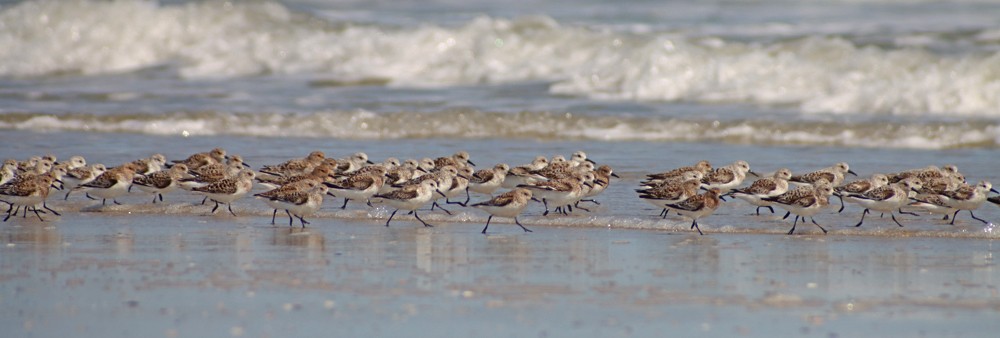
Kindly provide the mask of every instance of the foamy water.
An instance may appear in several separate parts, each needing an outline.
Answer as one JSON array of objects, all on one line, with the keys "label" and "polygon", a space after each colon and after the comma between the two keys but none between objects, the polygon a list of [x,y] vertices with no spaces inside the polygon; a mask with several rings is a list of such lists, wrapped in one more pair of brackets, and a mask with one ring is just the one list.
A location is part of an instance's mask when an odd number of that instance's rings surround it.
[{"label": "foamy water", "polygon": [[[614,20],[602,24],[563,22],[545,15],[510,17],[480,16],[451,26],[430,22],[407,26],[353,21],[341,11],[327,9],[308,14],[277,2],[243,3],[189,3],[181,5],[160,5],[148,2],[31,1],[2,9],[0,34],[0,77],[31,78],[70,74],[86,76],[133,72],[152,67],[171,67],[185,79],[230,79],[272,74],[325,74],[343,81],[382,82],[391,86],[440,88],[445,86],[533,81],[550,81],[549,93],[612,101],[728,103],[732,102],[793,107],[804,114],[822,114],[975,117],[1000,117],[1000,88],[999,27],[937,27],[945,32],[891,32],[876,34],[862,24],[852,30],[825,22],[799,36],[765,23],[752,23],[750,38],[731,36],[748,28],[738,23],[725,29],[709,25],[660,26],[645,24],[614,29],[622,24]],[[792,26],[806,26],[806,20]]]},{"label": "foamy water", "polygon": [[73,131],[108,133],[132,133],[171,136],[244,136],[332,138],[363,140],[429,138],[486,139],[492,138],[553,140],[721,142],[764,145],[781,144],[893,148],[936,149],[982,147],[994,148],[1000,146],[1000,125],[994,122],[922,122],[891,125],[865,122],[844,124],[819,121],[791,121],[775,119],[737,120],[705,120],[693,118],[669,118],[638,116],[599,116],[565,113],[539,112],[504,113],[469,110],[452,110],[420,113],[410,112],[384,113],[356,110],[304,114],[192,112],[160,114],[43,114],[11,113],[0,115],[0,128],[7,129],[50,132]]}]

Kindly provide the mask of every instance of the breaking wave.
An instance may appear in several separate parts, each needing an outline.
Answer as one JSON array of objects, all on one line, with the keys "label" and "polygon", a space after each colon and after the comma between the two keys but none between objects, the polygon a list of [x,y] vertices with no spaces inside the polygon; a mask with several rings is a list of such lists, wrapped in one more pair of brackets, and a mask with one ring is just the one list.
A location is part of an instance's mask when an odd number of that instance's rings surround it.
[{"label": "breaking wave", "polygon": [[453,110],[419,113],[415,112],[381,113],[359,110],[312,113],[261,113],[181,112],[162,114],[131,114],[105,115],[82,113],[63,114],[9,113],[0,115],[0,129],[43,131],[72,131],[196,136],[213,135],[363,139],[455,138],[462,139],[538,139],[545,140],[566,139],[612,141],[694,141],[786,145],[809,145],[930,149],[961,148],[995,148],[1000,146],[1000,123],[987,121],[880,123],[860,122],[856,123],[790,120],[709,120],[631,116],[594,116],[568,113],[530,112],[510,113],[469,110]]},{"label": "breaking wave", "polygon": [[[383,83],[392,86],[439,86],[526,81],[550,81],[549,93],[607,100],[729,102],[792,106],[805,113],[965,116],[1000,117],[1000,59],[998,30],[958,33],[969,45],[986,46],[969,51],[933,52],[919,45],[880,45],[855,41],[846,36],[817,34],[760,41],[733,41],[711,36],[689,36],[677,31],[644,31],[628,32],[566,24],[542,16],[511,19],[482,17],[455,27],[426,24],[411,28],[326,20],[273,2],[208,2],[168,5],[139,1],[76,1],[27,1],[1,10],[0,22],[0,77],[33,77],[122,73],[153,67],[172,66],[183,79],[232,78],[270,74],[322,74],[348,82]],[[922,37],[931,40],[955,39],[956,34],[939,34]]]}]

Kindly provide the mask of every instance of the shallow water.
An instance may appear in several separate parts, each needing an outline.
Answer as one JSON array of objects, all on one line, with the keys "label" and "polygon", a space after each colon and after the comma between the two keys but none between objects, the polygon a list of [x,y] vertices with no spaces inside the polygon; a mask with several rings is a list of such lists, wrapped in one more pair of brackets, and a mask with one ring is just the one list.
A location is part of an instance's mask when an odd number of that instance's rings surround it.
[{"label": "shallow water", "polygon": [[730,336],[816,335],[857,336],[912,335],[945,336],[977,336],[997,329],[998,298],[992,240],[754,235],[695,235],[688,233],[538,226],[529,235],[512,226],[494,226],[491,235],[479,235],[479,224],[448,223],[425,229],[412,222],[399,222],[389,230],[377,223],[318,219],[307,229],[269,226],[262,219],[216,216],[106,215],[85,212],[57,224],[25,223],[3,227],[1,321],[13,336],[60,336],[78,334],[90,336],[244,336],[311,335],[330,332],[348,335],[396,336],[419,331],[419,336],[463,335],[504,336],[651,336],[667,331],[685,335]]}]

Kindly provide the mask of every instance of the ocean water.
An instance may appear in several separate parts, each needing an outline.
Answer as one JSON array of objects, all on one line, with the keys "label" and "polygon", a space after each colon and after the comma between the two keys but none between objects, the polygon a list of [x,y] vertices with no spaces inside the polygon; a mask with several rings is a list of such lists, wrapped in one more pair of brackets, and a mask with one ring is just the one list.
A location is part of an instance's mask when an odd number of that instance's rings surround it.
[{"label": "ocean water", "polygon": [[[87,156],[88,162],[114,165],[162,152],[171,160],[220,146],[255,166],[278,163],[319,149],[338,158],[363,150],[373,159],[438,157],[466,149],[479,166],[528,163],[535,155],[565,155],[581,149],[599,163],[612,165],[620,176],[587,212],[543,218],[541,206],[530,206],[520,221],[537,232],[522,238],[510,219],[493,219],[497,231],[521,240],[546,263],[517,259],[514,264],[527,270],[520,282],[549,285],[548,263],[561,268],[555,256],[579,250],[617,253],[624,263],[648,260],[657,244],[639,238],[689,233],[690,221],[672,216],[664,220],[632,191],[644,175],[709,159],[716,167],[741,159],[763,174],[785,166],[797,174],[845,161],[862,176],[933,165],[956,164],[971,182],[1000,180],[1000,3],[987,1],[858,0],[604,1],[70,1],[0,1],[0,158],[25,159],[34,155]],[[848,271],[857,258],[842,258],[885,242],[859,272],[877,276],[870,279],[819,278],[820,288],[838,284],[855,291],[819,293],[798,284],[797,294],[817,298],[761,305],[732,297],[766,298],[782,290],[759,286],[708,288],[706,298],[680,299],[706,316],[737,315],[763,305],[765,314],[733,325],[751,326],[759,318],[792,335],[801,325],[779,320],[805,307],[837,316],[856,294],[875,309],[860,315],[872,335],[918,335],[922,332],[971,336],[995,330],[997,269],[991,255],[1000,209],[988,204],[974,213],[988,225],[960,213],[954,227],[934,216],[901,216],[902,229],[886,217],[868,216],[863,227],[855,227],[862,210],[849,205],[843,214],[832,208],[815,217],[831,233],[823,240],[844,242],[817,263],[823,271]],[[114,229],[144,241],[164,235],[166,228],[214,226],[256,239],[271,232],[268,207],[250,198],[233,203],[240,218],[210,215],[198,196],[180,193],[165,195],[166,204],[149,204],[151,196],[137,193],[119,199],[126,205],[102,207],[78,195],[65,202],[58,191],[49,204],[64,216],[44,215],[48,222],[16,217],[3,232],[9,246],[0,262],[15,269],[18,257],[42,262],[20,266],[33,277],[0,273],[0,304],[32,309],[35,319],[8,322],[22,327],[66,314],[46,311],[17,290],[75,251],[29,235],[58,229],[101,252],[118,247],[103,240]],[[759,265],[788,253],[802,252],[801,244],[784,236],[792,224],[776,215],[749,216],[754,208],[733,200],[699,223],[707,234],[723,240],[694,240],[694,251],[739,258],[748,250],[756,261],[723,260],[723,266]],[[340,211],[340,200],[328,203],[312,221],[322,244],[337,236],[376,236],[372,243],[395,240],[394,230],[410,236],[420,224],[404,215],[388,231],[381,226],[391,210],[353,205]],[[579,292],[556,298],[555,310],[584,306],[584,310],[564,315],[545,332],[584,333],[575,323],[606,318],[592,300],[614,303],[614,297]],[[422,212],[422,217],[439,226],[436,235],[463,238],[477,234],[487,215],[455,206],[456,215]],[[159,297],[185,299],[219,289],[230,292],[226,302],[243,302],[248,286],[226,287],[202,283],[197,292],[171,284]],[[474,281],[439,276],[450,269],[416,272],[440,278],[432,288],[416,287],[417,304],[439,301],[427,292],[452,292]],[[573,290],[594,290],[653,269],[644,263],[608,278],[579,282]],[[551,231],[572,236],[575,229],[582,239],[577,246],[547,251],[556,239],[530,236]],[[698,283],[726,277],[718,268],[707,273],[690,264],[665,268],[689,270]],[[767,331],[709,331],[703,325],[684,328],[685,332],[722,336],[763,334]],[[452,297],[443,312],[466,319],[485,308],[456,305]],[[265,259],[299,254],[249,240]],[[611,307],[654,319],[661,314],[658,307],[616,305]],[[975,271],[947,270],[956,280],[932,268],[952,260],[969,262]],[[808,263],[797,261],[783,277],[812,281]],[[220,234],[200,232],[192,250],[211,251]],[[407,326],[380,327],[367,321],[357,333],[405,333]],[[923,318],[957,314],[975,323],[942,320],[916,331]],[[228,264],[247,264],[243,259],[199,253],[188,256]],[[388,309],[360,305],[361,314],[397,312],[405,305],[392,300]],[[845,315],[831,332],[862,334]],[[802,223],[796,230],[811,241],[820,230]],[[860,291],[884,282],[897,286],[888,293]],[[493,334],[535,335],[530,325],[523,331],[508,327]],[[475,322],[459,332],[479,333],[492,324]],[[481,244],[468,244],[468,252],[494,257]],[[899,300],[915,290],[931,295],[922,300]],[[631,241],[640,249],[616,250],[615,241]],[[625,328],[591,334],[632,336]],[[368,251],[360,260],[371,263],[385,257]],[[291,297],[314,297],[317,290],[308,289]],[[506,319],[525,319],[514,311],[501,313]],[[136,331],[96,332],[127,337]],[[683,307],[663,311],[685,318]],[[52,288],[72,282],[53,277]],[[238,253],[246,242],[222,250]],[[334,259],[332,249],[317,255]],[[144,316],[143,323],[165,324]],[[649,335],[649,325],[634,335]],[[28,296],[45,292],[29,287]],[[320,274],[320,281],[339,277]]]}]

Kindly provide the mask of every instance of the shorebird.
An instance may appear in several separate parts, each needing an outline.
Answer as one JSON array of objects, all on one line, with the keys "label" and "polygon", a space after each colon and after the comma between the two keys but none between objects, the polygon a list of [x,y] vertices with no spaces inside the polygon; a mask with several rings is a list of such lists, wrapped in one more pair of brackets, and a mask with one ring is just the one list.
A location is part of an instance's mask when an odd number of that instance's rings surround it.
[{"label": "shorebird", "polygon": [[557,212],[568,214],[567,209],[561,209],[562,207],[571,205],[582,198],[584,193],[584,186],[592,187],[592,184],[587,182],[593,180],[593,173],[579,174],[561,179],[549,181],[540,181],[533,184],[527,184],[519,185],[518,188],[524,188],[532,191],[533,195],[537,198],[541,199],[546,209],[542,216],[547,216],[549,212],[549,203],[558,207]]},{"label": "shorebird", "polygon": [[441,168],[445,166],[453,166],[457,168],[468,166],[475,166],[475,164],[470,160],[470,156],[468,152],[464,151],[459,151],[449,157],[440,157],[434,160],[435,168]]},{"label": "shorebird", "polygon": [[712,188],[702,194],[693,196],[679,203],[665,205],[681,215],[692,219],[692,223],[691,227],[697,230],[700,235],[704,235],[697,223],[697,219],[707,216],[713,213],[720,203],[719,195],[721,191],[717,188]]},{"label": "shorebird", "polygon": [[492,168],[479,170],[472,175],[469,180],[469,189],[478,193],[490,195],[499,188],[505,179],[510,168],[507,164],[501,163]]},{"label": "shorebird", "polygon": [[863,194],[872,190],[889,184],[887,176],[882,174],[873,174],[870,178],[866,179],[858,180],[838,186],[834,188],[834,194],[841,200],[841,206],[837,213],[839,213],[843,211],[845,207],[845,199],[852,203],[858,203],[854,198],[846,195],[855,194]]},{"label": "shorebird", "polygon": [[224,163],[226,156],[226,151],[221,148],[213,148],[210,152],[193,154],[184,160],[175,160],[171,163],[177,164],[182,163],[188,166],[189,170],[193,170],[199,168],[200,166],[217,163]]},{"label": "shorebird", "polygon": [[815,185],[801,187],[776,196],[763,198],[762,201],[772,202],[776,205],[796,215],[792,227],[787,234],[792,235],[796,228],[797,222],[801,216],[804,223],[807,217],[826,234],[828,231],[815,221],[813,216],[825,207],[829,205],[829,197],[833,192],[833,188],[824,178],[819,181],[815,182]]},{"label": "shorebird", "polygon": [[416,185],[405,186],[385,194],[378,194],[373,197],[381,198],[386,203],[395,208],[386,223],[387,228],[395,214],[400,210],[409,210],[409,214],[413,214],[417,220],[421,222],[426,227],[433,227],[421,219],[416,210],[429,202],[435,194],[442,196],[444,195],[438,188],[438,184],[436,180],[430,179],[422,182]]},{"label": "shorebird", "polygon": [[317,180],[307,179],[294,182],[260,193],[253,195],[256,197],[263,198],[265,203],[274,209],[271,224],[274,225],[276,214],[279,210],[285,210],[289,218],[289,226],[292,225],[293,219],[287,204],[282,202],[290,198],[286,197],[293,194],[307,192],[321,183]]},{"label": "shorebird", "polygon": [[276,165],[265,165],[259,170],[260,172],[277,176],[294,176],[308,173],[318,166],[323,163],[326,158],[324,153],[321,151],[314,151],[303,158],[292,159]]},{"label": "shorebird", "polygon": [[791,171],[786,168],[781,168],[770,177],[762,178],[755,181],[750,186],[745,188],[733,190],[728,194],[756,206],[756,215],[759,216],[761,207],[767,207],[773,214],[774,212],[770,202],[762,199],[780,195],[788,191],[789,184],[788,181],[792,175]]},{"label": "shorebird", "polygon": [[538,181],[543,181],[547,179],[540,175],[535,174],[532,172],[545,168],[549,163],[548,159],[543,156],[536,156],[534,160],[529,164],[515,167],[510,169],[501,185],[504,189],[511,189],[524,184],[531,184]]},{"label": "shorebird", "polygon": [[127,163],[118,167],[108,169],[97,177],[92,181],[81,185],[77,188],[87,188],[87,195],[92,195],[102,199],[102,205],[105,205],[107,199],[112,199],[114,204],[121,204],[115,199],[119,196],[126,194],[131,186],[135,175],[136,165],[132,163]]},{"label": "shorebird", "polygon": [[877,188],[862,194],[849,194],[845,196],[854,198],[855,202],[865,208],[860,221],[854,227],[860,227],[863,223],[864,217],[870,210],[874,210],[883,212],[889,212],[893,221],[902,228],[904,226],[895,219],[895,212],[908,202],[910,192],[915,192],[920,189],[921,185],[919,179],[913,178],[909,178],[898,183],[891,184]]},{"label": "shorebird", "polygon": [[640,194],[640,198],[649,203],[657,207],[662,209],[660,215],[665,219],[669,210],[666,205],[679,203],[697,194],[698,188],[700,187],[703,174],[697,171],[687,171],[680,176],[672,178],[668,181],[664,181],[655,186],[636,190]]},{"label": "shorebird", "polygon": [[88,167],[83,167],[69,170],[62,180],[63,182],[63,189],[67,191],[63,199],[68,200],[70,193],[79,186],[91,182],[108,169],[102,164],[94,164]]},{"label": "shorebird", "polygon": [[253,181],[256,175],[254,171],[244,170],[235,176],[228,178],[203,186],[194,188],[193,191],[200,193],[212,200],[216,204],[210,212],[215,213],[220,204],[227,204],[228,210],[233,216],[237,216],[231,208],[231,203],[243,197],[252,189]]},{"label": "shorebird", "polygon": [[959,211],[965,210],[969,211],[971,217],[984,223],[988,222],[975,216],[972,211],[978,209],[987,199],[988,192],[1000,193],[995,189],[992,188],[992,184],[987,181],[982,181],[973,186],[966,185],[954,191],[946,192],[939,195],[943,197],[944,205],[955,209],[951,223],[953,225]]},{"label": "shorebird", "polygon": [[[303,218],[312,215],[322,206],[324,196],[328,194],[328,187],[318,184],[305,189],[284,190],[276,189],[269,194],[264,193],[255,195],[266,199],[267,204],[275,209],[275,215],[278,209],[284,209],[289,215],[289,226],[292,226],[292,217],[293,215],[300,220],[301,227],[305,228],[306,224],[311,224]],[[272,218],[272,224],[274,224],[274,215]]]},{"label": "shorebird", "polygon": [[518,188],[499,195],[487,201],[472,204],[471,207],[480,209],[490,213],[485,226],[481,232],[485,234],[491,220],[495,216],[513,218],[516,224],[522,228],[526,232],[533,232],[525,227],[518,221],[517,217],[526,207],[530,200],[536,200],[531,191],[523,188]]},{"label": "shorebird", "polygon": [[0,201],[10,204],[7,215],[2,221],[7,221],[12,215],[11,211],[14,210],[13,214],[17,213],[17,209],[24,208],[24,217],[26,217],[30,207],[40,221],[44,221],[40,215],[39,205],[58,216],[58,212],[48,207],[45,202],[54,183],[59,182],[61,177],[66,173],[65,167],[58,167],[44,174],[34,175],[24,175],[19,179],[0,186]]},{"label": "shorebird", "polygon": [[703,176],[713,169],[709,161],[705,160],[701,160],[693,166],[682,167],[660,173],[647,175],[647,179],[641,183],[644,185],[655,185],[661,181],[674,180],[678,177],[681,177],[684,173],[692,171],[700,172]]},{"label": "shorebird", "polygon": [[757,174],[750,170],[750,165],[745,161],[739,160],[727,166],[714,169],[707,173],[702,180],[702,187],[706,189],[717,188],[722,192],[727,192],[741,185],[748,173],[757,176]]},{"label": "shorebird", "polygon": [[359,171],[338,181],[325,183],[330,189],[331,196],[344,197],[344,203],[340,209],[345,209],[349,200],[365,200],[368,206],[372,206],[370,198],[379,192],[382,188],[384,184],[384,176],[386,172],[385,168],[381,166],[370,166],[371,170]]},{"label": "shorebird", "polygon": [[162,203],[164,194],[174,190],[178,185],[180,179],[186,176],[188,170],[187,166],[181,163],[173,166],[169,169],[158,171],[147,175],[134,177],[133,182],[139,189],[145,192],[153,194],[153,203],[155,204],[158,198]]},{"label": "shorebird", "polygon": [[841,185],[844,179],[846,174],[858,175],[850,169],[849,165],[845,162],[840,162],[832,166],[822,169],[801,175],[794,175],[789,181],[794,183],[805,184],[812,184],[820,179],[824,179],[835,187]]}]

